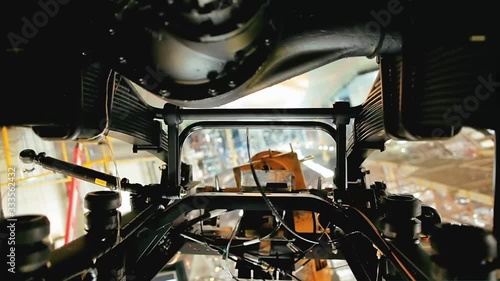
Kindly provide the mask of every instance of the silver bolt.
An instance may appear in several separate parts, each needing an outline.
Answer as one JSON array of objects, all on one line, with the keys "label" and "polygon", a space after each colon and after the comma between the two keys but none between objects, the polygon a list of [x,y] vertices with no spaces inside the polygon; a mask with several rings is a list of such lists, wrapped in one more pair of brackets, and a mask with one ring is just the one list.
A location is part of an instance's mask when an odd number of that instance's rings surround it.
[{"label": "silver bolt", "polygon": [[160,93],[161,97],[165,98],[169,96],[170,96],[170,92],[166,91],[168,90],[161,89],[159,93]]},{"label": "silver bolt", "polygon": [[214,89],[209,89],[208,92],[211,96],[213,96],[217,95],[217,91]]}]

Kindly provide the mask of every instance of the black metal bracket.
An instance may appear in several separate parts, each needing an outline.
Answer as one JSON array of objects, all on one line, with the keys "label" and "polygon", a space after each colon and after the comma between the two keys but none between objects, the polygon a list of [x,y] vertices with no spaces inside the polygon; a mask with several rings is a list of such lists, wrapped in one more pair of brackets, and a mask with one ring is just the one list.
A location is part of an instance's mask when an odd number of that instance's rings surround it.
[{"label": "black metal bracket", "polygon": [[281,120],[325,120],[353,118],[360,112],[362,106],[351,107],[345,102],[336,102],[332,108],[258,108],[236,109],[187,109],[168,104],[163,108],[155,108],[156,118],[165,120],[166,124],[173,123],[179,124],[183,121],[188,120],[194,120],[198,121],[207,120],[214,121],[255,120],[266,120],[270,121]]},{"label": "black metal bracket", "polygon": [[[319,120],[332,121],[336,125],[337,163],[335,170],[335,184],[339,190],[338,197],[340,200],[347,187],[346,127],[350,120],[358,115],[361,110],[361,106],[351,107],[348,102],[336,102],[332,108],[298,108],[286,109],[280,108],[232,109],[186,109],[170,104],[166,104],[163,109],[155,108],[156,117],[164,120],[168,127],[168,144],[169,148],[168,157],[168,188],[178,187],[180,180],[180,151],[185,140],[200,124],[191,126],[187,128],[179,135],[179,124],[184,120],[208,120],[213,123],[202,123],[201,126],[215,126],[225,127],[229,126],[234,127],[240,125],[245,127],[252,126],[277,126],[284,127],[292,125],[300,128],[304,128],[308,125],[325,130],[333,136],[333,131],[323,125],[318,124],[322,122],[305,123],[306,120]],[[255,121],[233,121],[235,120],[253,120]],[[286,120],[297,120],[295,123]],[[281,121],[274,121],[277,119]],[[261,121],[260,123],[255,120]]]},{"label": "black metal bracket", "polygon": [[201,122],[196,122],[184,128],[180,134],[179,143],[179,148],[182,152],[182,147],[186,139],[193,133],[197,131],[209,128],[269,128],[292,129],[317,129],[325,132],[335,140],[337,139],[337,132],[335,128],[328,123],[317,121],[199,121]]},{"label": "black metal bracket", "polygon": [[179,193],[178,195],[180,198],[180,165],[179,134],[179,125],[182,121],[179,113],[180,107],[176,106],[172,104],[165,104],[163,111],[164,113],[162,117],[164,121],[168,127],[167,134],[168,132],[168,145],[169,149],[168,153],[167,174],[167,185],[166,183],[167,188],[176,190],[179,189]]},{"label": "black metal bracket", "polygon": [[346,112],[346,114],[341,114],[333,116],[333,122],[336,126],[337,132],[336,149],[337,153],[336,158],[336,164],[334,182],[337,188],[335,191],[335,201],[340,203],[346,198],[347,186],[347,152],[346,154],[347,146],[347,126],[350,122],[351,118],[355,118],[359,112],[357,113],[349,113],[349,109],[351,109],[349,102],[336,102],[333,106],[333,108],[340,112]]},{"label": "black metal bracket", "polygon": [[[257,211],[268,210],[268,207],[259,194],[223,193],[201,193],[183,198],[165,207],[157,205],[151,205],[142,211],[130,213],[124,216],[120,228],[121,242],[117,244],[96,243],[85,235],[52,252],[50,256],[50,267],[47,274],[49,280],[63,280],[80,273],[87,271],[95,265],[93,261],[114,255],[126,248],[126,274],[132,273],[136,280],[149,280],[160,271],[182,246],[186,242],[180,235],[185,229],[182,222],[176,222],[178,218],[193,210],[202,209],[210,210],[221,209],[231,210],[236,209],[253,210]],[[419,270],[408,259],[397,252],[393,252],[383,238],[370,226],[368,221],[357,211],[348,207],[330,203],[314,195],[302,194],[280,194],[268,194],[271,203],[279,210],[299,210],[312,211],[324,215],[325,219],[339,227],[347,233],[354,232],[363,232],[391,261],[398,260],[416,276],[418,280],[428,280],[418,275]],[[345,254],[352,250],[348,247],[344,247],[340,250]],[[351,265],[350,255],[345,255],[347,260]]]}]

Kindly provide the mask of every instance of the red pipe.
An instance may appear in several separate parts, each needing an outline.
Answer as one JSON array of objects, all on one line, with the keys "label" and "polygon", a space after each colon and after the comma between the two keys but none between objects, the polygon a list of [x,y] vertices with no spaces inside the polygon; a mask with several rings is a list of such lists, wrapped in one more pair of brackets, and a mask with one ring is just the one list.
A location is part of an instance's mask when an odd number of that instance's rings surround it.
[{"label": "red pipe", "polygon": [[[78,204],[79,199],[78,192],[79,186],[79,182],[76,178],[72,178],[67,187],[68,197],[68,207],[67,212],[65,233],[64,244],[66,244],[73,240],[74,236],[74,232],[76,225],[76,212]],[[73,151],[73,163],[76,165],[82,165],[82,150],[81,145],[77,143]]]}]

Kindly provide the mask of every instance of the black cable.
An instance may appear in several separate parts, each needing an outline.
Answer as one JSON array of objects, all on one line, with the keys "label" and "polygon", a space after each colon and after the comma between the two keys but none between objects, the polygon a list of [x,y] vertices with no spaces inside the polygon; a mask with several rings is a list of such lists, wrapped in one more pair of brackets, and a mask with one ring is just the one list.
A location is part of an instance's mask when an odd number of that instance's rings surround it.
[{"label": "black cable", "polygon": [[[300,257],[295,261],[295,263],[302,259],[309,251],[313,249],[315,245],[312,245],[302,253]],[[319,242],[326,233],[326,228],[327,230],[330,225],[330,221],[324,229],[324,230],[321,234],[319,238],[318,237],[317,241],[319,245]],[[332,242],[331,240],[328,242]]]},{"label": "black cable", "polygon": [[265,193],[259,181],[254,167],[252,162],[250,150],[249,133],[247,128],[246,136],[247,142],[247,151],[249,160],[249,164],[251,169],[252,175],[259,191],[268,207],[276,218],[280,221],[284,228],[297,238],[309,243],[316,245],[319,244],[318,242],[304,238],[298,234],[287,225],[281,217],[276,209]]},{"label": "black cable", "polygon": [[[236,262],[240,260],[242,261],[246,261],[248,263],[253,264],[253,266],[259,267],[248,260],[243,256],[239,256],[234,254],[230,254],[232,255],[228,255],[228,258],[233,261]],[[227,252],[226,251],[226,250],[217,246],[213,245],[208,246],[222,255]],[[199,241],[194,237],[191,236],[198,236],[190,233],[190,235],[185,234],[181,234],[186,236],[183,237],[189,237],[189,239],[195,242],[203,244],[208,242]],[[288,273],[285,271],[279,268],[276,269],[282,272],[289,277],[295,280],[301,281],[299,278],[292,274]],[[204,239],[200,234],[200,239],[202,240]],[[307,262],[302,265],[306,265],[310,260],[307,261]],[[237,278],[233,276],[234,279],[232,280],[237,280]],[[264,277],[262,280],[266,281],[265,280]]]},{"label": "black cable", "polygon": [[317,220],[316,213],[314,212],[312,212],[313,220],[313,232],[316,233],[317,227]]},{"label": "black cable", "polygon": [[[202,240],[206,246],[210,249],[214,251],[219,252],[219,250],[218,250],[213,247],[208,243],[204,234],[203,227],[203,222],[206,218],[206,214],[205,212],[202,216],[201,212],[201,208],[199,211],[200,215],[199,217],[195,218],[195,220],[203,216],[205,218],[203,218],[199,220],[200,226],[200,232]],[[209,215],[208,218],[210,217]]]},{"label": "black cable", "polygon": [[[363,265],[361,260],[358,258],[356,258],[357,268],[362,270],[365,277],[369,279],[367,280],[373,280],[368,273]],[[355,235],[360,235],[365,238],[371,243],[374,245],[375,245],[371,239],[363,233],[358,231],[355,231],[347,234],[343,237],[344,239],[350,236]],[[351,269],[352,270],[354,268],[351,266],[355,264],[349,264],[349,266]],[[376,281],[378,276],[376,276],[375,279]],[[353,273],[355,273],[355,270],[353,270]]]},{"label": "black cable", "polygon": [[294,275],[283,271],[285,275],[297,281],[303,281]]}]

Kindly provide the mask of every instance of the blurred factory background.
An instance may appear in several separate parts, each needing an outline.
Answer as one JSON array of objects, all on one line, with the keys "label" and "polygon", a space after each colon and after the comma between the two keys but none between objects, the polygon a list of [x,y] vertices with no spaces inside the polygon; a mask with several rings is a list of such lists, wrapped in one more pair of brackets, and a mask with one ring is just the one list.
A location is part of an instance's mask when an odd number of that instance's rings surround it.
[{"label": "blurred factory background", "polygon": [[[470,224],[491,229],[493,221],[493,177],[494,131],[481,131],[465,128],[459,135],[449,140],[437,142],[408,142],[388,141],[384,152],[374,152],[363,165],[369,171],[368,182],[383,181],[387,184],[389,192],[411,193],[439,211],[445,221]],[[159,182],[162,162],[146,152],[132,153],[132,145],[110,138],[100,143],[52,142],[41,140],[28,128],[2,128],[2,141],[0,157],[0,181],[3,211],[7,205],[7,169],[16,167],[16,201],[17,215],[38,213],[46,215],[51,222],[51,237],[54,247],[59,247],[84,233],[82,200],[87,192],[102,188],[34,167],[23,165],[18,159],[19,152],[27,147],[54,157],[145,184]],[[366,97],[377,73],[377,63],[365,58],[352,58],[341,60],[223,106],[223,108],[245,107],[249,108],[264,107],[330,107],[334,101],[343,100],[348,101],[353,105],[361,104]],[[206,129],[196,132],[187,140],[182,152],[183,161],[193,166],[194,179],[202,184],[213,185],[217,177],[223,186],[233,186],[232,167],[247,163],[245,130]],[[293,150],[299,155],[308,187],[316,188],[319,182],[322,187],[332,187],[333,171],[335,160],[335,143],[327,134],[317,131],[282,131],[267,129],[249,131],[252,154],[270,149],[286,152]],[[215,256],[193,256],[179,255],[177,262],[182,260],[189,280],[231,280],[230,276],[222,270],[221,259]],[[343,262],[331,261],[330,267],[332,280],[350,280],[349,269]],[[141,93],[150,104],[159,105],[162,101],[147,93]],[[121,210],[125,214],[131,208],[124,192]],[[317,280],[305,270],[299,274],[304,280]],[[157,280],[176,280],[175,275],[161,277]]]}]

